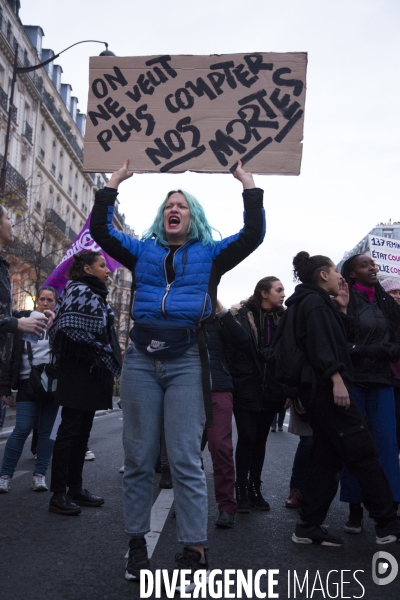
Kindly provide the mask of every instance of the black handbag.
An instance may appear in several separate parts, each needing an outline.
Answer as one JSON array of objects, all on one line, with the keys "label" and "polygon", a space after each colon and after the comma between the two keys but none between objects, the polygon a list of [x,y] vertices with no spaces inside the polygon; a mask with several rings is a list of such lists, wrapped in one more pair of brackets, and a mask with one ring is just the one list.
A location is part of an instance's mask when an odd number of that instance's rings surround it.
[{"label": "black handbag", "polygon": [[54,403],[55,399],[55,393],[57,386],[57,368],[54,363],[54,358],[48,363],[44,363],[37,365],[33,365],[33,356],[32,347],[30,342],[26,342],[27,348],[28,359],[31,367],[31,371],[28,380],[28,390],[27,392],[31,399],[40,403]]}]

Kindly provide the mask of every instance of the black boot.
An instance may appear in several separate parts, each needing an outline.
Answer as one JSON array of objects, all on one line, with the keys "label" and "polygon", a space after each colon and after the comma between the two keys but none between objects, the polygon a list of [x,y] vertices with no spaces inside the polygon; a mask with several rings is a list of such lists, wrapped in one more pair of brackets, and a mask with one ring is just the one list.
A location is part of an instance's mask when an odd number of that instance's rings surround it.
[{"label": "black boot", "polygon": [[269,503],[264,499],[261,493],[261,480],[255,481],[257,480],[250,480],[249,482],[248,497],[250,504],[255,508],[260,510],[269,511],[270,507]]},{"label": "black boot", "polygon": [[250,513],[250,504],[248,498],[248,481],[236,481],[235,486],[237,506],[237,513]]}]

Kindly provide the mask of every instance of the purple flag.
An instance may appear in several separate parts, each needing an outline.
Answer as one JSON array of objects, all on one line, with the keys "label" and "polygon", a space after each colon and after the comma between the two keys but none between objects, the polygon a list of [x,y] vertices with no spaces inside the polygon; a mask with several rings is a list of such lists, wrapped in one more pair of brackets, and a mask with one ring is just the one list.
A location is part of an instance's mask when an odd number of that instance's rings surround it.
[{"label": "purple flag", "polygon": [[112,258],[102,250],[100,246],[92,239],[90,232],[90,223],[91,213],[90,213],[82,229],[62,259],[60,263],[49,276],[44,283],[43,286],[51,286],[55,288],[60,295],[68,281],[66,275],[73,261],[73,255],[84,251],[97,251],[102,253],[106,261],[108,269],[112,272],[122,266],[121,264]]}]

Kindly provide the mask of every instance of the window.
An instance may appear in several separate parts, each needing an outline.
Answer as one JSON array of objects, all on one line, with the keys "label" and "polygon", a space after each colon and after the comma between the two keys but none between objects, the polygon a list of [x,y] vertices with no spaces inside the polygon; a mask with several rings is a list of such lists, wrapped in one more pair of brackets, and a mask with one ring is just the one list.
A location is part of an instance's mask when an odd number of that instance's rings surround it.
[{"label": "window", "polygon": [[48,208],[52,209],[54,208],[53,203],[54,205],[54,190],[52,186],[51,185],[49,189],[48,204]]},{"label": "window", "polygon": [[40,137],[40,146],[39,151],[42,158],[44,158],[45,152],[46,134],[46,130],[44,122],[41,126]]}]

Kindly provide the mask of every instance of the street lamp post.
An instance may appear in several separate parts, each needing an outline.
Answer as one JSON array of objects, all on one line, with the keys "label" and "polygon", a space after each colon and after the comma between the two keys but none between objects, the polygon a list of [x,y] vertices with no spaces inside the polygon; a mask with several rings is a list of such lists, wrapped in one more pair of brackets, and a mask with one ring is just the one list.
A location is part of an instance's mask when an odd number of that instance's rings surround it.
[{"label": "street lamp post", "polygon": [[8,150],[10,137],[12,113],[13,109],[13,101],[15,85],[18,74],[29,73],[45,66],[59,57],[60,55],[74,46],[84,43],[100,43],[106,45],[106,50],[100,53],[100,56],[115,56],[115,54],[108,50],[108,43],[97,40],[84,40],[75,43],[60,52],[47,60],[41,63],[27,67],[17,67],[19,45],[16,43],[15,50],[11,88],[9,103],[8,120],[6,133],[4,155],[0,181],[0,192],[1,196],[4,196],[6,188],[7,173],[8,165]]}]

